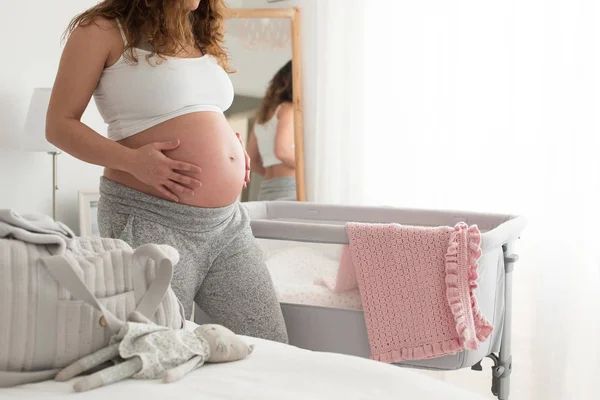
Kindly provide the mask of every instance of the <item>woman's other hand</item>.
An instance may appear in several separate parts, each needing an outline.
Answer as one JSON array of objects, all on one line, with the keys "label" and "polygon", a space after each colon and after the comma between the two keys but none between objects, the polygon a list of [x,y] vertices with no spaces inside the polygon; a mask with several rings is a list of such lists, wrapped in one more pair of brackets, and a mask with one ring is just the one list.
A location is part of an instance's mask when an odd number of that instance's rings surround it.
[{"label": "woman's other hand", "polygon": [[166,197],[172,201],[179,202],[178,194],[184,194],[193,195],[195,190],[202,186],[202,182],[180,172],[193,172],[197,173],[202,172],[201,168],[195,165],[189,163],[173,160],[165,155],[163,151],[175,150],[181,143],[177,139],[172,141],[152,143],[134,150],[134,155],[128,172],[132,174],[138,180],[154,188]]},{"label": "woman's other hand", "polygon": [[236,132],[236,135],[241,145],[244,150],[246,165],[246,170],[245,179],[243,184],[243,188],[247,188],[247,183],[251,182],[250,181],[251,160],[249,155],[246,150],[242,139],[240,134]]}]

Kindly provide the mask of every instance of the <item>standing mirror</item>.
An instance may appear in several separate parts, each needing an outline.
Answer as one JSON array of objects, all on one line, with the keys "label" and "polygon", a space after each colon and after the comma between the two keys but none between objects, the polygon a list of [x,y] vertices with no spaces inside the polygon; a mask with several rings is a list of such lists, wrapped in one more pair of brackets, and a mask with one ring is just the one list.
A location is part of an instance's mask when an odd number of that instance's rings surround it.
[{"label": "standing mirror", "polygon": [[241,201],[306,201],[304,174],[304,154],[302,120],[302,77],[300,51],[299,13],[296,8],[283,9],[231,9],[227,21],[225,42],[234,73],[230,75],[234,88],[234,100],[226,115],[233,129],[241,135],[252,161],[251,181],[241,195]]}]

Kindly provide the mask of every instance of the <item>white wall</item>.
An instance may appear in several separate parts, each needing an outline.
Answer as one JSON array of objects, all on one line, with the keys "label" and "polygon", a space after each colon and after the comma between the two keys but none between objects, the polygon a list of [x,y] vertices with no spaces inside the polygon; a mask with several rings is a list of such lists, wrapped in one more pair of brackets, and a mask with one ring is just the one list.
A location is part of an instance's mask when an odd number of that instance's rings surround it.
[{"label": "white wall", "polygon": [[[25,153],[15,150],[19,145],[30,96],[34,87],[50,87],[53,83],[61,52],[61,36],[70,19],[76,14],[95,4],[97,0],[26,1],[0,0],[0,14],[4,18],[0,28],[0,36],[4,38],[2,52],[5,56],[0,63],[0,208],[13,208],[20,212],[34,212],[51,213],[51,158],[48,154]],[[231,3],[236,6],[240,3],[245,7],[300,7],[302,15],[302,47],[304,82],[304,120],[308,192],[309,200],[312,194],[310,185],[314,155],[313,149],[316,112],[316,48],[317,0],[293,0],[269,4],[262,0],[237,0]],[[78,225],[77,208],[77,191],[97,191],[98,179],[102,172],[101,168],[83,163],[63,153],[59,158],[59,183],[61,188],[58,193],[57,218],[75,229]],[[98,114],[92,100],[83,121],[101,133],[105,133],[105,127]]]},{"label": "white wall", "polygon": [[[69,21],[75,14],[95,4],[95,0],[27,1],[0,0],[0,13],[3,21],[0,25],[0,36],[4,38],[2,52],[4,56],[0,64],[0,208],[13,208],[21,212],[36,212],[51,213],[52,186],[51,157],[43,153],[24,153],[17,150],[23,134],[23,126],[31,94],[34,87],[50,87],[53,83],[61,52],[61,36]],[[58,193],[57,218],[74,227],[78,225],[77,211],[77,190],[97,190],[97,183],[102,169],[81,162],[63,153],[59,158],[59,183],[61,187]],[[83,120],[94,129],[103,132],[105,128],[92,102]]]}]

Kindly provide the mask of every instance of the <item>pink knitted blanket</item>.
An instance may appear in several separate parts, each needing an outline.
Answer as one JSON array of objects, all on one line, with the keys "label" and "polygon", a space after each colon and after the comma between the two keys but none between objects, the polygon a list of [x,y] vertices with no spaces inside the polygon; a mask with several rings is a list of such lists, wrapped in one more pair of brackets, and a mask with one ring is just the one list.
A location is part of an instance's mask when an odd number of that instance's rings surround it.
[{"label": "pink knitted blanket", "polygon": [[427,359],[455,353],[465,349],[477,349],[480,342],[487,339],[493,328],[479,310],[474,290],[477,286],[477,275],[478,261],[481,255],[481,236],[477,227],[460,223],[453,227],[438,227],[434,228],[403,226],[396,224],[373,224],[349,223],[346,227],[350,245],[344,249],[337,276],[322,279],[322,284],[337,292],[359,287],[361,295],[370,345],[372,359],[390,363],[408,360]]}]

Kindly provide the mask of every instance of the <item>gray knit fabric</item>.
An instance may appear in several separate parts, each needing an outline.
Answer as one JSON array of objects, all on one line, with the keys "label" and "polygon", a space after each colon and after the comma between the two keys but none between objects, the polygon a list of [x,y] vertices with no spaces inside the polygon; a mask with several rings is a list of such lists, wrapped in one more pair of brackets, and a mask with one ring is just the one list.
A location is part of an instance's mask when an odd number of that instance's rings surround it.
[{"label": "gray knit fabric", "polygon": [[73,232],[63,223],[55,221],[51,218],[42,214],[33,214],[21,215],[9,209],[0,209],[0,238],[5,238],[10,237],[27,243],[48,245],[49,251],[53,254],[62,254],[75,236]]},{"label": "gray knit fabric", "polygon": [[134,248],[147,243],[164,244],[172,246],[179,251],[181,259],[175,267],[172,283],[173,290],[184,306],[188,319],[191,314],[194,301],[215,323],[225,326],[237,334],[288,343],[288,338],[281,310],[272,281],[264,260],[264,255],[252,233],[247,210],[239,202],[223,208],[202,208],[184,205],[158,198],[124,186],[101,177],[98,219],[101,236],[122,239]]},{"label": "gray knit fabric", "polygon": [[288,177],[277,177],[261,181],[258,197],[258,201],[295,201],[297,197],[296,181],[295,177],[292,176]]}]

